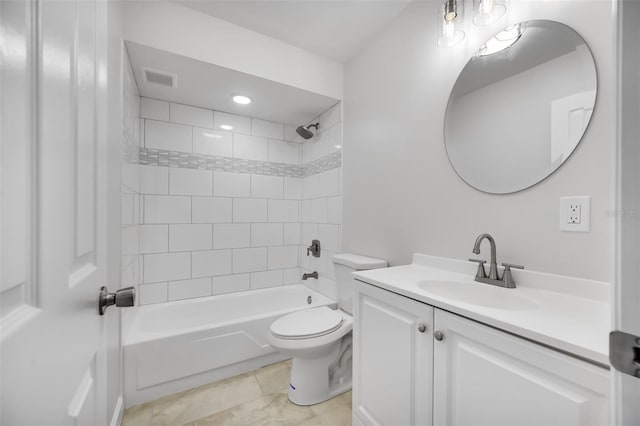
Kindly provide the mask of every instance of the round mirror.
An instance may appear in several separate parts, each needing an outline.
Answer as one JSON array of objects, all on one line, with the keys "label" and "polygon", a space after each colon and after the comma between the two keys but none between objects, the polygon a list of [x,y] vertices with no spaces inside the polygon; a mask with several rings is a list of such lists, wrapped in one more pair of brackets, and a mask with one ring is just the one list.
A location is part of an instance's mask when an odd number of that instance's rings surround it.
[{"label": "round mirror", "polygon": [[450,162],[460,177],[470,185],[482,191],[499,194],[517,192],[536,184],[554,172],[572,153],[581,139],[591,118],[596,98],[597,81],[594,60],[586,43],[574,30],[560,23],[544,20],[534,20],[520,23],[503,30],[485,43],[468,62],[457,79],[448,103],[445,120],[445,143]]}]

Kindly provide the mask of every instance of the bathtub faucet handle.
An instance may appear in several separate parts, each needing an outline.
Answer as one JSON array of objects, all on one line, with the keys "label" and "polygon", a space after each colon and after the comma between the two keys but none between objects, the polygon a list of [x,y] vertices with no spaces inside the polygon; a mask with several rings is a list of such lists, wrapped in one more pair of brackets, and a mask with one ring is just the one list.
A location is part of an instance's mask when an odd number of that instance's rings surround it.
[{"label": "bathtub faucet handle", "polygon": [[320,241],[316,239],[314,239],[309,247],[307,247],[307,255],[308,257],[310,253],[311,254],[315,257],[320,257],[320,252],[321,250],[320,245]]}]

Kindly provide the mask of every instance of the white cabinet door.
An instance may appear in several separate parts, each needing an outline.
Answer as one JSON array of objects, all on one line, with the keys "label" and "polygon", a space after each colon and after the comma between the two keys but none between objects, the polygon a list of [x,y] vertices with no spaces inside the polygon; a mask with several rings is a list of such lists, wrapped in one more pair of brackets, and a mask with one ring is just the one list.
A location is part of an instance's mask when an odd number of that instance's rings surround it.
[{"label": "white cabinet door", "polygon": [[[377,425],[431,425],[432,390],[433,308],[429,306],[367,284],[356,282],[356,296],[354,306],[354,357],[353,402],[354,424]],[[423,332],[421,325],[425,326]]]},{"label": "white cabinet door", "polygon": [[609,425],[608,402],[610,379],[607,370],[461,317],[436,309],[434,330],[442,332],[445,338],[434,343],[434,425],[489,425],[493,426],[544,425]]}]

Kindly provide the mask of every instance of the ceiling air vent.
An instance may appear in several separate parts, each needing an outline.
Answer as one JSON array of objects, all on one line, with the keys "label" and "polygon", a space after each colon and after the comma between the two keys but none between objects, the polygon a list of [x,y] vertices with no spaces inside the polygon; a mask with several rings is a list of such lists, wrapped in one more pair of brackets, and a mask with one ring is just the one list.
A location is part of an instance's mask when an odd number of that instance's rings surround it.
[{"label": "ceiling air vent", "polygon": [[177,87],[177,75],[161,71],[145,68],[143,68],[144,75],[147,82],[164,86],[169,87]]}]

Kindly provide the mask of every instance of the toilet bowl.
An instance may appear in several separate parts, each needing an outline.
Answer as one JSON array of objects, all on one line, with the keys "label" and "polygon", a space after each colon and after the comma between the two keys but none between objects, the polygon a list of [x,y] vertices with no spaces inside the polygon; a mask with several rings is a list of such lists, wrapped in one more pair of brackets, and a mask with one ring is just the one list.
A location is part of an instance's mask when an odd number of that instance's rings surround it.
[{"label": "toilet bowl", "polygon": [[351,389],[352,339],[353,317],[352,319],[353,279],[350,272],[387,267],[387,261],[351,254],[337,254],[333,260],[335,267],[338,290],[338,305],[340,309],[331,309],[325,306],[300,311],[283,316],[272,323],[268,340],[275,349],[293,358],[288,396],[290,401],[298,405],[313,405],[324,401]]}]

